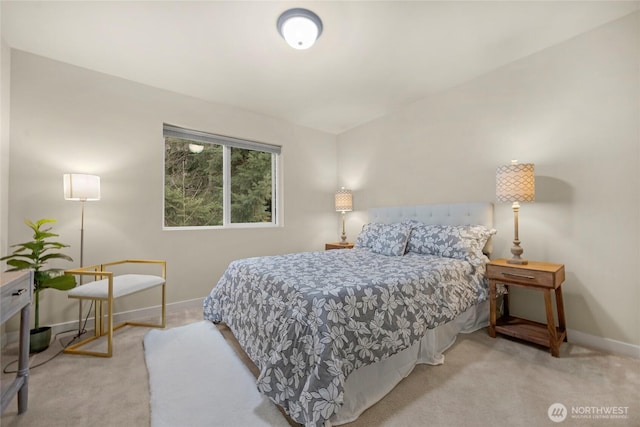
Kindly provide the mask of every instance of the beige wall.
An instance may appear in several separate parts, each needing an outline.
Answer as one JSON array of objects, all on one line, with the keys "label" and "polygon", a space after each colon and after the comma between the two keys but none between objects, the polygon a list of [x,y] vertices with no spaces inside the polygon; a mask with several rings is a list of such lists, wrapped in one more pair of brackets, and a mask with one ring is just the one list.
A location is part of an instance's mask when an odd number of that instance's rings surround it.
[{"label": "beige wall", "polygon": [[[7,249],[8,243],[7,239],[8,229],[8,203],[9,181],[9,153],[10,105],[10,49],[0,35],[0,253],[4,254]],[[5,326],[3,323],[0,327],[0,335],[4,337]],[[0,272],[5,270],[5,262],[0,262]],[[2,12],[2,7],[0,4],[0,17]],[[3,343],[7,340],[3,339]]]},{"label": "beige wall", "polygon": [[[0,38],[0,144],[0,253],[4,253],[7,249],[8,213],[9,172],[10,120],[10,49],[6,44],[4,40]],[[0,270],[4,270],[4,261],[0,266]]]},{"label": "beige wall", "polygon": [[[640,277],[638,273],[640,225],[640,81],[638,72],[640,61],[640,14],[635,14],[523,59],[448,91],[413,104],[394,113],[338,136],[338,182],[354,189],[354,198],[358,211],[349,216],[349,234],[354,235],[366,219],[366,208],[378,206],[471,201],[493,201],[495,197],[495,168],[512,160],[536,163],[536,203],[521,205],[520,235],[527,258],[566,264],[567,279],[563,288],[569,328],[594,336],[636,345],[640,344]],[[513,215],[510,205],[498,204],[495,210],[497,234],[494,257],[510,256],[509,249],[513,235]],[[515,290],[514,312],[544,320],[542,295]]]},{"label": "beige wall", "polygon": [[[81,207],[79,202],[64,201],[62,191],[62,174],[70,172],[97,174],[101,177],[102,200],[86,203],[84,265],[123,258],[158,258],[168,260],[168,302],[183,301],[206,296],[231,260],[250,256],[323,249],[324,242],[334,240],[338,232],[333,204],[333,193],[336,187],[336,136],[304,128],[279,120],[149,87],[22,52],[12,50],[12,70],[9,239],[11,243],[31,237],[23,223],[24,218],[36,219],[50,217],[57,219],[56,229],[64,242],[72,245],[69,254],[79,262],[80,222]],[[214,133],[282,145],[282,199],[284,207],[283,227],[276,228],[187,231],[162,231],[163,165],[162,122]],[[48,324],[77,319],[77,306],[63,294],[49,289],[42,294],[41,323]],[[150,305],[147,296],[140,295],[116,305],[117,312]]]}]

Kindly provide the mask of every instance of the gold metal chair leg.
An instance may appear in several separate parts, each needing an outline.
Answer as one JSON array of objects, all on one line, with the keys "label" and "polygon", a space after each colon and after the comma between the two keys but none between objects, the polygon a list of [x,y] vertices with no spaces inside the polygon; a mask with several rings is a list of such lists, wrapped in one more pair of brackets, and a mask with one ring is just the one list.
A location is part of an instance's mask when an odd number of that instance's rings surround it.
[{"label": "gold metal chair leg", "polygon": [[[71,354],[87,355],[101,357],[112,357],[113,349],[113,332],[126,326],[134,326],[154,328],[166,328],[166,283],[161,286],[162,297],[161,310],[161,319],[160,323],[141,322],[129,321],[120,323],[114,326],[113,323],[113,306],[109,301],[95,300],[94,309],[95,327],[94,335],[64,349],[64,353]],[[103,352],[84,350],[78,349],[81,347],[105,335],[107,335],[107,351]],[[105,323],[105,313],[104,304],[108,305],[106,316],[107,318]]]}]

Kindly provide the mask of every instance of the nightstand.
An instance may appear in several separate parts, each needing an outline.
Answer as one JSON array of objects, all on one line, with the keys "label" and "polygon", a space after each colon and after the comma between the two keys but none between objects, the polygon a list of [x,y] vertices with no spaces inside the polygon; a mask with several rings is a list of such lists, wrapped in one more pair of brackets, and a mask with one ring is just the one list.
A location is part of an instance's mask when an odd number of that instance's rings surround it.
[{"label": "nightstand", "polygon": [[325,250],[340,249],[351,249],[354,247],[354,243],[347,243],[335,242],[333,243],[326,243],[325,246]]},{"label": "nightstand", "polygon": [[[567,340],[566,326],[561,286],[565,278],[564,265],[550,263],[530,261],[527,265],[509,264],[506,259],[496,259],[487,264],[486,276],[489,280],[490,290],[490,316],[489,335],[495,338],[497,333],[536,343],[550,348],[551,355],[559,358],[559,348],[562,342]],[[500,283],[508,287],[513,286],[543,291],[547,323],[543,324],[509,315],[508,296],[505,294],[503,318],[497,319],[496,313],[496,286]],[[555,293],[558,323],[556,328],[552,305],[551,290]]]}]

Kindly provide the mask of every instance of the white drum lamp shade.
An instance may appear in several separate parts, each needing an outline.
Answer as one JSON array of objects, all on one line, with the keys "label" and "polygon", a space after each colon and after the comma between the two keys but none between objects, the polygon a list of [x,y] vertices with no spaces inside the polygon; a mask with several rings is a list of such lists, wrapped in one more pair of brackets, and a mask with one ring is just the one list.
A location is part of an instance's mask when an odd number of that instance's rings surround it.
[{"label": "white drum lamp shade", "polygon": [[100,200],[100,177],[95,175],[79,174],[64,174],[63,179],[64,196],[65,200],[86,201],[95,201]]}]

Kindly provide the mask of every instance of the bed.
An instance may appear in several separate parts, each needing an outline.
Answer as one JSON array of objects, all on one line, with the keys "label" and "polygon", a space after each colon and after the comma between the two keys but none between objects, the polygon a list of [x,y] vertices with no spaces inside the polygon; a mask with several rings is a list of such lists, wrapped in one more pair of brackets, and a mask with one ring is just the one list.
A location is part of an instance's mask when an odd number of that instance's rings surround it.
[{"label": "bed", "polygon": [[286,411],[293,420],[307,426],[343,424],[354,420],[367,408],[382,398],[419,363],[440,364],[444,362],[443,352],[453,343],[458,333],[473,331],[488,324],[488,294],[484,273],[491,247],[493,208],[489,202],[464,204],[432,205],[369,209],[369,220],[358,237],[354,249],[303,253],[242,259],[232,262],[204,302],[204,319],[227,324],[244,350],[259,369],[257,388]]}]

